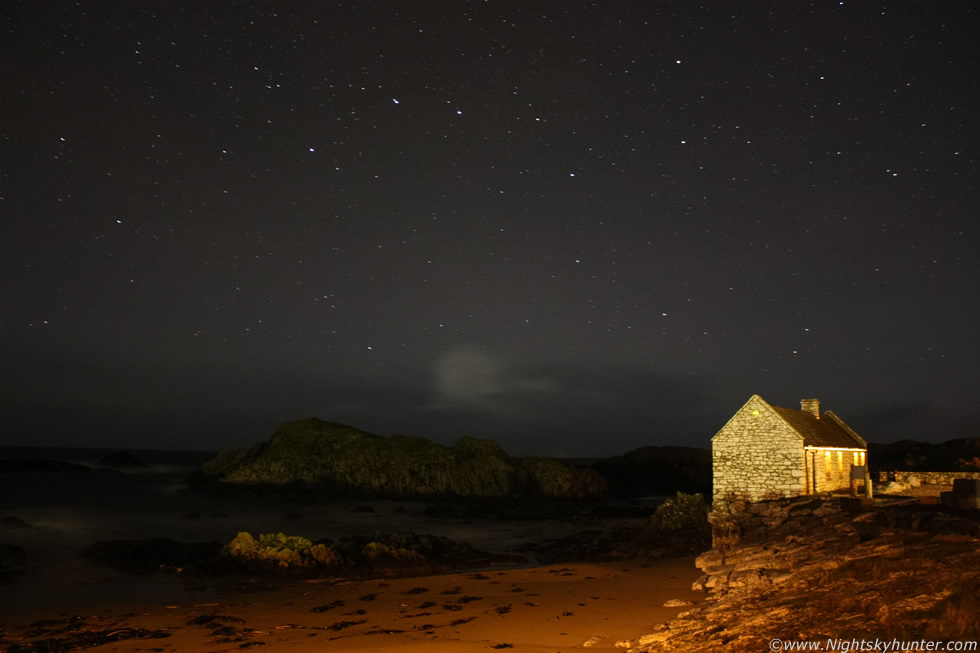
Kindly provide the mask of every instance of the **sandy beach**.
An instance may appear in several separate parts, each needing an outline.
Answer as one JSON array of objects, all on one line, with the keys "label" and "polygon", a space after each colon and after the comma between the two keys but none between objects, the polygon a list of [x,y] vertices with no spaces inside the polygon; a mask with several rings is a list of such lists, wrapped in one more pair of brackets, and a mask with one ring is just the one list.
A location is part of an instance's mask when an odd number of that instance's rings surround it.
[{"label": "sandy beach", "polygon": [[585,530],[615,528],[630,520],[551,519],[535,520],[433,518],[425,503],[384,500],[348,500],[322,503],[189,495],[180,491],[186,467],[160,464],[140,472],[0,474],[0,542],[17,545],[28,553],[21,573],[0,588],[0,638],[9,650],[41,650],[45,639],[73,637],[77,643],[93,632],[94,651],[231,651],[255,647],[303,651],[469,651],[510,648],[529,651],[615,650],[615,642],[636,638],[685,609],[663,606],[669,600],[698,601],[702,596],[689,588],[700,573],[691,559],[541,565],[530,555],[526,563],[420,577],[367,580],[285,580],[274,585],[248,578],[198,578],[156,574],[136,575],[93,564],[81,552],[96,541],[169,537],[185,542],[204,541],[229,542],[241,529],[255,533],[282,532],[313,538],[333,538],[379,531],[429,533],[468,543],[484,551],[512,554],[528,543],[544,542]]},{"label": "sandy beach", "polygon": [[62,628],[73,615],[83,618],[75,624],[78,630],[115,631],[142,629],[157,636],[105,644],[96,650],[129,651],[228,651],[267,646],[274,650],[315,651],[479,651],[494,649],[553,652],[582,649],[615,650],[616,641],[636,638],[681,612],[684,607],[662,607],[668,599],[697,601],[702,597],[689,588],[698,575],[691,558],[648,563],[574,564],[371,581],[302,583],[270,591],[227,596],[224,600],[199,602],[185,595],[172,602],[149,602],[91,606],[80,614],[22,614],[5,618],[6,641],[28,643],[44,637],[21,639],[30,630],[27,625],[42,618],[52,620],[51,629]]}]

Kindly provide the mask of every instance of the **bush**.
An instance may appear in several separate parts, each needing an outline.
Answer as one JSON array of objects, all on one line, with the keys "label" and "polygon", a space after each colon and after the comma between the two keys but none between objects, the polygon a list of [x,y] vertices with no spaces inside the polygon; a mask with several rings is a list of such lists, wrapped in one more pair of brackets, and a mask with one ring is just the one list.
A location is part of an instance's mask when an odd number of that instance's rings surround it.
[{"label": "bush", "polygon": [[650,519],[650,526],[662,532],[682,531],[707,525],[708,507],[701,494],[688,495],[678,491],[675,498],[667,500],[658,507]]},{"label": "bush", "polygon": [[658,507],[650,519],[647,530],[648,539],[661,543],[672,556],[708,550],[711,545],[711,528],[708,522],[709,507],[701,494],[688,495],[678,492],[675,498],[667,500]]}]

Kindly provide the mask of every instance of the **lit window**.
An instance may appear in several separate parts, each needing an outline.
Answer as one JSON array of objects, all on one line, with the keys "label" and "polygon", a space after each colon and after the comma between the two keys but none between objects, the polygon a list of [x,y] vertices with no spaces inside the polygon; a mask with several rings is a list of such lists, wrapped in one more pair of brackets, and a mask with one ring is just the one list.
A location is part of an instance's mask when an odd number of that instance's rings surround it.
[{"label": "lit window", "polygon": [[830,451],[825,451],[825,473],[827,478],[830,479],[832,475],[831,466],[831,460],[832,455]]},{"label": "lit window", "polygon": [[842,473],[843,471],[843,452],[838,450],[837,455],[838,473]]}]

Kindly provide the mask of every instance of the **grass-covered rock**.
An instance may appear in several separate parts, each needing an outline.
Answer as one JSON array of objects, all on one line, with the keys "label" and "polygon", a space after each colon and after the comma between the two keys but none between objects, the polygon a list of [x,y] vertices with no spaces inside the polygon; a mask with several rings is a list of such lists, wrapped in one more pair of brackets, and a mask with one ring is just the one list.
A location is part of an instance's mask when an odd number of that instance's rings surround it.
[{"label": "grass-covered rock", "polygon": [[480,498],[526,496],[553,498],[587,498],[605,495],[608,486],[599,474],[590,470],[573,468],[554,460],[512,458],[494,441],[463,437],[452,448],[423,438],[401,435],[382,437],[345,425],[312,419],[283,423],[269,441],[248,449],[222,452],[203,465],[191,478],[191,487],[196,490],[253,494],[282,494],[324,497],[365,496],[399,498]]},{"label": "grass-covered rock", "polygon": [[308,577],[323,576],[352,578],[381,577],[432,573],[464,568],[474,568],[503,563],[525,562],[522,558],[490,554],[440,536],[410,533],[376,533],[372,536],[348,536],[335,541],[327,539],[314,542],[301,536],[272,533],[254,536],[247,532],[241,532],[222,549],[221,554],[233,567],[259,573],[283,573]]},{"label": "grass-covered rock", "polygon": [[325,567],[337,562],[338,558],[335,552],[325,544],[313,542],[300,536],[289,536],[282,533],[264,534],[255,539],[249,532],[240,532],[223,550],[224,554],[249,564],[270,565],[282,568],[300,568]]}]

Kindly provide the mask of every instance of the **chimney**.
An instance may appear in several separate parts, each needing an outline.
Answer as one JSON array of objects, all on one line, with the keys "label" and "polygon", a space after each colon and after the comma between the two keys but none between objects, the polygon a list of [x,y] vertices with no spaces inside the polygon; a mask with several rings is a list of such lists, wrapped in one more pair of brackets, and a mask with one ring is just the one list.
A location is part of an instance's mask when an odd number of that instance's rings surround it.
[{"label": "chimney", "polygon": [[801,399],[801,410],[811,414],[818,419],[820,418],[819,403],[819,399],[815,398]]}]

